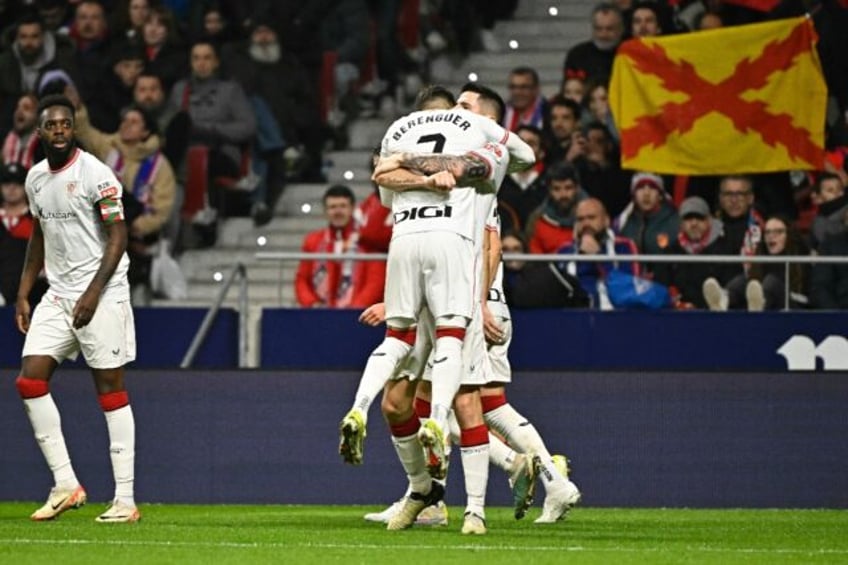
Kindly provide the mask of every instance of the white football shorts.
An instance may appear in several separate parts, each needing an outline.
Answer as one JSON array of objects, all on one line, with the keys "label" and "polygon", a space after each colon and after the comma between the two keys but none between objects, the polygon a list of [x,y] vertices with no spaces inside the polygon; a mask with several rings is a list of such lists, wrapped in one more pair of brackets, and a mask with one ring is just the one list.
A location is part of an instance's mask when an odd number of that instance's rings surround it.
[{"label": "white football shorts", "polygon": [[461,316],[470,320],[474,303],[476,262],[473,242],[453,232],[445,231],[434,231],[409,234],[394,238],[391,242],[387,264],[385,295],[386,318],[415,319],[423,305],[427,306],[435,319],[447,316]]},{"label": "white football shorts", "polygon": [[117,302],[101,300],[90,323],[81,329],[73,329],[73,310],[77,300],[58,297],[48,292],[42,299],[34,311],[21,356],[46,355],[52,357],[59,363],[67,359],[75,360],[81,351],[89,367],[95,369],[110,369],[122,367],[136,358],[136,341],[133,312],[128,300]]},{"label": "white football shorts", "polygon": [[504,332],[505,339],[503,343],[490,345],[488,348],[488,373],[486,376],[486,383],[501,383],[505,384],[511,382],[511,367],[508,358],[508,350],[511,342],[512,334],[512,323],[510,319],[497,318]]}]

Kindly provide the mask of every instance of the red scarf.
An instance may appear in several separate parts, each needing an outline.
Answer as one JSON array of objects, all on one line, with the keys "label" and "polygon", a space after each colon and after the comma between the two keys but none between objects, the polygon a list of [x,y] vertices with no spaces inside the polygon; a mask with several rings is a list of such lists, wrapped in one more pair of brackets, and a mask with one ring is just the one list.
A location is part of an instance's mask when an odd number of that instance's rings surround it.
[{"label": "red scarf", "polygon": [[2,149],[2,159],[5,164],[17,163],[27,170],[33,166],[35,152],[38,146],[38,137],[33,131],[29,136],[24,143],[19,133],[11,130],[5,138]]}]

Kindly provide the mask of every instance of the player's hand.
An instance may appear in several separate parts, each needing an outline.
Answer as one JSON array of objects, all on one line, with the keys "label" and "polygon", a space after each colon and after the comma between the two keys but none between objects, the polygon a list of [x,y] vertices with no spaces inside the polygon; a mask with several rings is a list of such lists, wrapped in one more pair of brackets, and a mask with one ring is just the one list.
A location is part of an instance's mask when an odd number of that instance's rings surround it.
[{"label": "player's hand", "polygon": [[15,318],[17,327],[20,332],[24,334],[27,334],[30,324],[31,307],[27,298],[18,298],[16,302],[16,307]]},{"label": "player's hand", "polygon": [[359,318],[360,322],[366,325],[372,326],[377,326],[381,324],[385,321],[385,306],[383,302],[377,303],[369,307],[363,311]]},{"label": "player's hand", "polygon": [[483,302],[481,310],[483,318],[484,334],[487,343],[495,345],[499,345],[505,343],[505,333],[503,329],[489,309],[487,305]]},{"label": "player's hand", "polygon": [[447,171],[440,171],[432,175],[426,176],[426,182],[427,186],[439,192],[448,192],[456,186],[456,179],[453,174]]},{"label": "player's hand", "polygon": [[79,329],[85,327],[92,319],[99,303],[99,293],[86,291],[79,299],[75,305],[72,313],[74,329]]},{"label": "player's hand", "polygon": [[401,168],[401,162],[405,154],[401,153],[397,153],[389,156],[380,158],[376,165],[372,176],[372,180],[384,173],[390,172],[399,168]]}]

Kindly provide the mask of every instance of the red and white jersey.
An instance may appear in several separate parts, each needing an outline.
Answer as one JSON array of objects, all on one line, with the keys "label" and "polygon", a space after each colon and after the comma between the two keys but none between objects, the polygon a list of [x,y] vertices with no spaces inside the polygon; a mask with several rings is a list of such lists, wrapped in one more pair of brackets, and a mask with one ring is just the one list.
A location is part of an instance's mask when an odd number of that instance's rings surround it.
[{"label": "red and white jersey", "polygon": [[[396,120],[388,129],[383,139],[381,152],[382,157],[401,152],[422,154],[437,153],[460,155],[481,150],[488,144],[506,143],[509,133],[489,118],[461,109],[418,111]],[[434,231],[451,231],[473,241],[479,239],[474,230],[478,227],[477,218],[476,190],[457,188],[445,194],[424,190],[415,190],[396,193],[390,198],[394,220],[393,238],[412,233]],[[505,174],[509,159],[505,150],[501,149],[496,153],[493,149],[487,152],[487,161],[499,152]],[[491,168],[489,178],[498,188],[503,177],[495,178],[495,168],[500,169],[500,163],[490,162]]]},{"label": "red and white jersey", "polygon": [[[121,204],[122,187],[111,170],[94,156],[80,149],[76,149],[65,166],[57,170],[51,170],[46,159],[39,162],[28,173],[25,186],[33,214],[38,218],[44,235],[45,269],[52,293],[62,298],[78,298],[87,288],[100,266],[108,240],[100,217],[104,214],[123,215]],[[125,252],[104,291],[103,296],[123,300],[129,299],[129,288],[127,277],[129,260]],[[101,201],[110,202],[109,209],[102,208]]]}]

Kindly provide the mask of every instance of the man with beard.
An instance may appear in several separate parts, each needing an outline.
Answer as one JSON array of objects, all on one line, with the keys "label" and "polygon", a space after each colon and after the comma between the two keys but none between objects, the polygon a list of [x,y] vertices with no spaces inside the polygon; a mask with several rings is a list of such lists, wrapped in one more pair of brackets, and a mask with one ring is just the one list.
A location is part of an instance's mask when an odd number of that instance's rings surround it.
[{"label": "man with beard", "polygon": [[6,136],[2,145],[2,161],[3,165],[19,164],[25,171],[32,167],[34,163],[43,159],[44,153],[38,142],[38,137],[35,131],[36,126],[38,99],[34,94],[26,93],[18,98],[13,117],[12,129]]},{"label": "man with beard", "polygon": [[[52,520],[65,511],[85,504],[87,497],[74,472],[62,432],[60,415],[49,391],[50,379],[63,359],[75,359],[81,351],[90,368],[107,425],[115,489],[113,503],[96,520],[101,523],[138,522],[140,515],[134,500],[135,423],[124,381],[124,364],[135,360],[135,336],[133,316],[129,302],[127,232],[121,201],[122,187],[111,170],[92,155],[75,147],[75,108],[65,96],[47,96],[40,102],[38,134],[48,157],[35,165],[26,178],[26,193],[36,213],[14,309],[18,329],[26,335],[22,356],[22,369],[16,383],[36,438],[55,481],[45,504],[30,516],[35,521]],[[33,313],[28,297],[42,268],[47,271],[50,288]]]},{"label": "man with beard", "polygon": [[[705,200],[697,196],[692,196],[682,202],[679,211],[680,222],[678,235],[663,252],[667,255],[717,255],[723,232],[723,225],[719,220],[711,216],[709,206]],[[714,274],[715,265],[711,263],[657,263],[653,265],[654,280],[668,287],[675,298],[675,307],[679,309],[708,308],[703,295],[702,287],[705,280]]]},{"label": "man with beard", "polygon": [[575,213],[576,204],[589,196],[582,190],[576,168],[565,162],[561,162],[549,169],[547,173],[547,198],[537,210],[528,218],[527,225],[528,244],[530,253],[552,253],[562,246],[572,242],[574,235]]},{"label": "man with beard", "polygon": [[321,119],[318,107],[318,96],[308,74],[295,57],[282,46],[277,31],[258,17],[248,40],[234,45],[230,52],[224,51],[223,66],[228,75],[237,81],[249,96],[258,96],[267,102],[279,126],[287,146],[294,147],[302,146],[305,154],[301,175],[307,180],[318,180],[321,175],[321,150],[325,136],[320,125]]},{"label": "man with beard", "polygon": [[591,40],[580,43],[569,50],[564,63],[564,76],[582,76],[586,81],[593,80],[607,80],[611,75],[613,61],[617,48],[623,37],[624,27],[621,10],[614,3],[602,2],[594,7],[591,18],[592,28],[592,36]]},{"label": "man with beard", "polygon": [[17,101],[21,94],[36,91],[40,75],[49,69],[60,68],[73,74],[74,66],[73,60],[74,54],[73,48],[64,38],[60,38],[45,29],[42,21],[36,13],[27,13],[18,20],[11,47],[0,54],[0,132],[9,128],[8,118],[12,115],[13,109],[12,105]]},{"label": "man with beard", "polygon": [[[602,202],[594,198],[589,198],[577,204],[574,241],[560,248],[557,252],[564,255],[607,255],[613,258],[617,255],[636,255],[638,251],[633,241],[627,238],[616,236],[610,228],[610,218]],[[619,262],[612,260],[602,263],[563,261],[556,264],[560,270],[578,278],[581,285],[590,298],[592,308],[610,311],[613,307],[606,289],[605,276],[612,270],[619,270],[629,274],[639,275],[639,265],[633,261]]]}]

